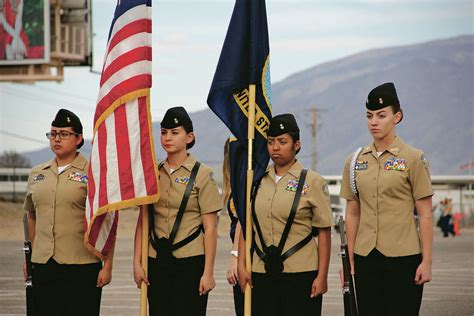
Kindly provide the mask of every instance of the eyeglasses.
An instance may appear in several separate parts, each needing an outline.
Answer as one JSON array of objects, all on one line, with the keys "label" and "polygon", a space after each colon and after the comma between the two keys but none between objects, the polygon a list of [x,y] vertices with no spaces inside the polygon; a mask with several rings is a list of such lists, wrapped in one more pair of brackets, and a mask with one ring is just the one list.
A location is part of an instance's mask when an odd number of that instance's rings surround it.
[{"label": "eyeglasses", "polygon": [[51,140],[54,140],[59,134],[60,139],[64,140],[69,138],[72,135],[80,135],[80,134],[72,132],[66,131],[61,131],[59,132],[53,131],[46,133],[46,137]]}]

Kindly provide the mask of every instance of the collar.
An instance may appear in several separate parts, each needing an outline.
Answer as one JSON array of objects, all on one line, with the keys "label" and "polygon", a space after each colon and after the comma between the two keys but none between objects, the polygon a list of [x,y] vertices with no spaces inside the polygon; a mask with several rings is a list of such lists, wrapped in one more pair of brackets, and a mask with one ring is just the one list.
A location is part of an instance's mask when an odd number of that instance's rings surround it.
[{"label": "collar", "polygon": [[393,155],[397,157],[405,143],[403,141],[399,136],[396,136],[395,139],[389,147],[388,145],[387,151],[391,153]]},{"label": "collar", "polygon": [[[70,167],[74,167],[80,169],[84,169],[84,168],[87,163],[87,161],[84,156],[80,153],[78,153],[75,159],[70,163]],[[47,168],[52,168],[53,170],[57,170],[58,168],[57,163],[55,158],[52,159],[43,165],[42,170],[49,169]]]},{"label": "collar", "polygon": [[[393,142],[387,147],[386,151],[390,152],[392,155],[397,156],[400,152],[404,144],[403,140],[398,136],[396,136]],[[364,148],[360,154],[375,153],[377,152],[374,142],[371,143],[371,144],[365,147]]]},{"label": "collar", "polygon": [[[175,170],[177,170],[183,167],[189,171],[190,173],[195,164],[196,162],[196,161],[195,157],[191,154],[188,154],[187,158],[185,160],[181,165],[174,169]],[[159,168],[164,167],[168,172],[169,174],[169,169],[170,169],[168,161],[166,159],[159,163]]]},{"label": "collar", "polygon": [[[302,168],[303,170],[303,166],[297,159],[295,162],[288,171],[283,177],[290,173],[294,178],[299,178]],[[272,164],[271,165],[267,167],[266,172],[270,177],[275,178],[276,173],[275,170],[275,166],[276,165]]]}]

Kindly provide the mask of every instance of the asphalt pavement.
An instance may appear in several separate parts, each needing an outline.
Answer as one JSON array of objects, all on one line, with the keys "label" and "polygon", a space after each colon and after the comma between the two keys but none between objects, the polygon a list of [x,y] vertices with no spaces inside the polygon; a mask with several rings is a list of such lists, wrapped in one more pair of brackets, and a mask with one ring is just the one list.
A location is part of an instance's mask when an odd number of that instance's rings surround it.
[{"label": "asphalt pavement", "polygon": [[[436,230],[434,247],[433,281],[425,286],[421,312],[422,316],[474,315],[474,229],[464,229],[461,236],[442,238]],[[104,288],[101,309],[101,315],[139,315],[139,291],[133,282],[132,267],[133,241],[129,235],[118,239],[114,263],[113,278],[112,283]],[[0,244],[0,315],[25,315],[25,296],[22,278],[22,270],[23,256],[21,251],[22,245],[22,240],[2,240]],[[225,276],[228,255],[231,247],[229,239],[223,233],[218,242],[218,248],[215,269],[216,288],[210,293],[208,307],[208,315],[234,315],[233,306],[232,289],[227,283]],[[338,256],[339,246],[339,237],[334,231],[331,263],[329,273],[329,289],[323,299],[323,315],[343,315],[343,306],[338,273],[341,262]]]}]

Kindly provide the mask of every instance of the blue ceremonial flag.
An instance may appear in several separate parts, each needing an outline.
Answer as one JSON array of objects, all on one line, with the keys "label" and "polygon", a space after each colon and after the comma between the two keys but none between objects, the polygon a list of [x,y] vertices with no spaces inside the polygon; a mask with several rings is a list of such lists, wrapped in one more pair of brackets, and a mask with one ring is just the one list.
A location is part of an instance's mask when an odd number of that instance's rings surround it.
[{"label": "blue ceremonial flag", "polygon": [[[249,96],[249,84],[256,84],[255,138],[253,144],[253,159],[254,181],[263,176],[269,160],[266,144],[266,134],[271,116],[271,90],[268,31],[265,2],[264,0],[236,0],[232,16],[208,97],[207,102],[212,111],[223,121],[238,140],[231,146],[239,149],[234,151],[235,155],[230,157],[231,165],[231,184],[234,201],[241,225],[245,229],[245,210],[247,155],[247,147]],[[232,165],[239,166],[232,169]]]}]

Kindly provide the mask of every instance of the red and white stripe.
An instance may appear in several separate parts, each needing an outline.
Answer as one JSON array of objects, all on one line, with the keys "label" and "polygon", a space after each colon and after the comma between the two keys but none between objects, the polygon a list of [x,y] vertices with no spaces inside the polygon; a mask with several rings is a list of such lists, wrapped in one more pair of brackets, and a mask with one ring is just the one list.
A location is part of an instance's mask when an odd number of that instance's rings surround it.
[{"label": "red and white stripe", "polygon": [[[144,197],[158,196],[157,172],[154,157],[149,112],[149,89],[151,85],[151,7],[140,5],[125,12],[115,21],[107,47],[94,121],[94,137],[88,174],[89,178],[86,206],[86,221],[87,227],[86,244],[102,257],[106,256],[114,245],[118,221],[118,214],[117,210],[126,206],[139,205]],[[127,96],[138,91],[147,91],[131,99]]]}]

